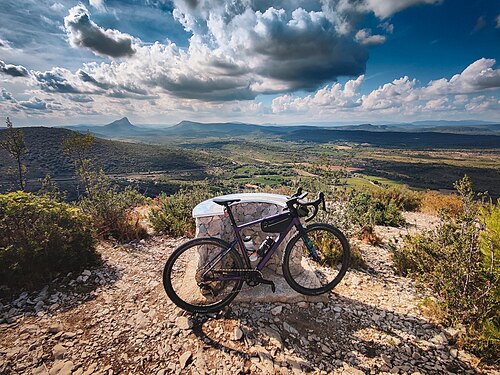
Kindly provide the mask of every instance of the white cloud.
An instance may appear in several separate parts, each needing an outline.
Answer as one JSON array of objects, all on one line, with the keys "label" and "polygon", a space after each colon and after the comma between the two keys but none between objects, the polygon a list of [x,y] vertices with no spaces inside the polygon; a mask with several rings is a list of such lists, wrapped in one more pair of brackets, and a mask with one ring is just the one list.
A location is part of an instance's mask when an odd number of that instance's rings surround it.
[{"label": "white cloud", "polygon": [[367,45],[379,45],[385,43],[386,39],[387,38],[383,35],[377,35],[379,34],[373,35],[371,33],[371,29],[364,29],[360,30],[356,33],[355,38],[360,44]]},{"label": "white cloud", "polygon": [[115,58],[132,56],[135,52],[133,47],[134,37],[116,30],[106,29],[101,28],[90,19],[90,13],[82,3],[69,10],[69,14],[64,19],[64,26],[71,46],[76,48],[81,47],[90,49],[95,55],[107,56]]},{"label": "white cloud", "polygon": [[290,95],[279,96],[272,101],[272,109],[273,113],[277,113],[291,111],[307,111],[312,108],[327,107],[336,110],[355,107],[360,105],[358,90],[364,79],[364,74],[354,80],[350,80],[343,86],[339,83],[333,84],[330,88],[327,86],[319,90],[313,95],[309,95],[303,98],[297,97]]},{"label": "white cloud", "polygon": [[496,28],[500,28],[500,13],[495,19],[495,26]]},{"label": "white cloud", "polygon": [[12,48],[10,42],[8,40],[2,39],[0,37],[0,49],[10,49]]},{"label": "white cloud", "polygon": [[50,7],[53,11],[60,12],[62,12],[65,8],[66,7],[62,4],[57,2],[55,3],[53,3]]},{"label": "white cloud", "polygon": [[416,5],[423,4],[438,4],[442,2],[442,0],[363,0],[361,6],[368,10],[372,11],[377,17],[384,18],[390,17],[392,15],[405,9]]},{"label": "white cloud", "polygon": [[336,83],[330,88],[326,87],[319,90],[314,94],[303,97],[284,95],[276,97],[272,103],[273,113],[301,113],[305,116],[314,116],[319,113],[325,116],[344,112],[354,116],[371,116],[375,113],[384,115],[393,114],[398,114],[402,116],[415,116],[419,114],[428,114],[447,111],[454,114],[461,111],[493,111],[499,108],[500,104],[499,99],[493,96],[477,95],[482,92],[500,88],[500,70],[494,68],[495,60],[482,58],[472,63],[461,73],[455,75],[450,79],[443,78],[439,80],[431,81],[426,85],[420,86],[416,80],[405,76],[383,85],[362,96],[359,93],[363,80],[363,75],[355,80],[348,81],[342,89],[342,84]]},{"label": "white cloud", "polygon": [[444,78],[430,82],[427,87],[422,90],[428,95],[447,94],[462,94],[478,92],[480,91],[500,88],[500,69],[493,68],[497,61],[494,59],[481,58],[468,66],[462,73],[454,75],[450,80]]},{"label": "white cloud", "polygon": [[96,9],[100,11],[104,11],[105,9],[105,0],[89,0],[89,4]]},{"label": "white cloud", "polygon": [[10,64],[6,64],[4,61],[0,60],[0,73],[2,73],[12,77],[28,77],[29,73],[27,69],[23,66]]},{"label": "white cloud", "polygon": [[388,22],[384,22],[380,24],[379,23],[378,27],[383,29],[384,30],[389,34],[392,34],[394,31],[394,25]]}]

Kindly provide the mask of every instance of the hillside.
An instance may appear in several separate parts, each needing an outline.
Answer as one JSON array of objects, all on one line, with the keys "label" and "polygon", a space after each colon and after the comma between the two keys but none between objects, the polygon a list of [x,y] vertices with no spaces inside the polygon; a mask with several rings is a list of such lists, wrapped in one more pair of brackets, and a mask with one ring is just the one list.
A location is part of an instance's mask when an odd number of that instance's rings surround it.
[{"label": "hillside", "polygon": [[[158,146],[135,143],[127,143],[96,138],[90,156],[98,166],[108,173],[129,173],[151,171],[164,171],[197,170],[204,171],[209,165],[225,163],[224,159],[218,159],[201,152],[193,150],[187,150],[170,146]],[[35,127],[22,128],[29,153],[26,158],[28,170],[28,179],[42,178],[49,173],[54,178],[74,175],[74,168],[72,160],[64,154],[62,147],[62,141],[73,134],[72,130],[57,128]],[[13,162],[4,151],[0,151],[0,176],[6,176],[8,167],[13,166]],[[113,128],[122,128],[127,125],[123,123],[111,124]],[[0,136],[5,130],[0,130]]]}]

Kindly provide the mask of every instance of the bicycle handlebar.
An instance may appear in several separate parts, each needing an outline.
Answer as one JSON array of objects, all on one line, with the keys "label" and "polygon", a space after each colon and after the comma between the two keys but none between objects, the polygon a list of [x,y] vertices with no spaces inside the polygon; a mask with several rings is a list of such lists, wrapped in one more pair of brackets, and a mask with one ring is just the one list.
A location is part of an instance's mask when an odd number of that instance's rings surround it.
[{"label": "bicycle handlebar", "polygon": [[291,209],[295,209],[294,205],[299,204],[305,206],[313,206],[313,212],[310,216],[305,219],[306,223],[310,221],[317,215],[319,206],[321,203],[323,211],[326,211],[326,205],[324,196],[324,192],[320,192],[316,200],[308,202],[300,201],[308,195],[308,192],[302,193],[302,189],[300,186],[295,193],[291,197],[287,202],[287,206]]}]

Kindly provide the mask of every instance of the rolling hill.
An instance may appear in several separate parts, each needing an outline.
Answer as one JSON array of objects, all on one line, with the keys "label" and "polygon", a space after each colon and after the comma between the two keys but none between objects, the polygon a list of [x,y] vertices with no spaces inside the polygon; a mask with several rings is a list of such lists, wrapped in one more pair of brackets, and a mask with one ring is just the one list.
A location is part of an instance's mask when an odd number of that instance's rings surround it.
[{"label": "rolling hill", "polygon": [[[96,165],[103,169],[106,173],[128,173],[161,170],[166,171],[191,170],[195,169],[203,171],[210,165],[218,165],[226,163],[225,159],[218,159],[196,150],[189,150],[168,146],[157,146],[138,143],[128,143],[96,138],[90,156],[95,161]],[[71,130],[59,128],[36,127],[22,128],[29,153],[26,158],[28,169],[28,179],[42,178],[49,173],[52,177],[69,176],[74,174],[73,162],[62,150],[62,140],[75,133]],[[0,151],[0,176],[6,176],[8,168],[14,164],[5,151]],[[131,127],[124,122],[110,124],[112,129],[123,131]],[[0,136],[5,130],[0,130]]]},{"label": "rolling hill", "polygon": [[150,143],[171,143],[180,138],[185,139],[201,139],[210,138],[229,139],[233,138],[252,139],[271,138],[277,140],[300,142],[325,143],[334,142],[346,142],[385,147],[436,148],[500,148],[500,124],[479,124],[473,127],[470,123],[455,125],[451,122],[424,122],[420,124],[378,125],[366,124],[335,127],[299,126],[268,126],[230,122],[226,123],[205,123],[189,121],[183,121],[174,126],[163,128],[145,128],[134,125],[125,117],[104,126],[86,126],[82,125],[70,127],[70,129],[80,131],[89,131],[100,137]]}]

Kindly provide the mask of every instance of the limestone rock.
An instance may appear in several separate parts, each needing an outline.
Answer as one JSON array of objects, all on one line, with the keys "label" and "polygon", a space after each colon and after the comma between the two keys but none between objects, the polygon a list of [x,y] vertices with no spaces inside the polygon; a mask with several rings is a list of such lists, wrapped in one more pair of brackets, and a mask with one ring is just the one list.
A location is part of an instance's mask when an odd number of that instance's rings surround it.
[{"label": "limestone rock", "polygon": [[233,334],[233,340],[238,341],[239,339],[240,341],[243,336],[243,332],[239,327],[235,327]]},{"label": "limestone rock", "polygon": [[185,368],[189,360],[191,359],[192,355],[191,351],[186,351],[188,352],[185,352],[180,356],[179,361],[181,368],[181,369]]},{"label": "limestone rock", "polygon": [[65,353],[66,353],[66,349],[63,345],[59,344],[57,344],[52,348],[52,352],[55,359],[61,359],[63,358]]}]

